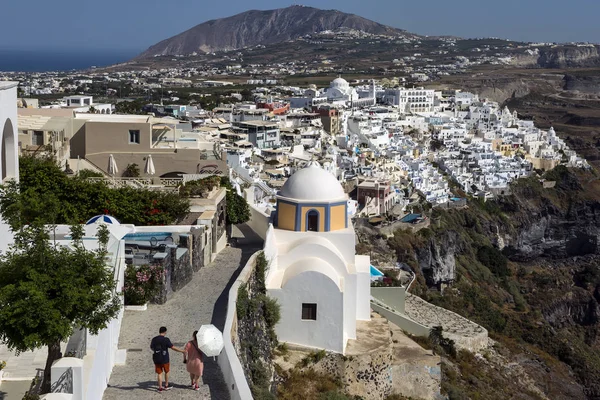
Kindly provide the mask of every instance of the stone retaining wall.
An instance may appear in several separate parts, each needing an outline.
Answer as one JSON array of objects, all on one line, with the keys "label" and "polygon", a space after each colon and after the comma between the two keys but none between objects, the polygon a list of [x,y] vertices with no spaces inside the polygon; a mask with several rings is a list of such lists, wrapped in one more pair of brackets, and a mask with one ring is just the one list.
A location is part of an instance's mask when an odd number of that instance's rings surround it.
[{"label": "stone retaining wall", "polygon": [[193,227],[189,233],[179,235],[179,247],[168,249],[165,258],[154,261],[153,264],[157,264],[163,267],[165,272],[162,284],[157,294],[150,302],[157,304],[163,304],[170,299],[174,291],[180,290],[192,280],[193,274],[209,263],[212,255],[211,246],[205,243],[207,226]]}]

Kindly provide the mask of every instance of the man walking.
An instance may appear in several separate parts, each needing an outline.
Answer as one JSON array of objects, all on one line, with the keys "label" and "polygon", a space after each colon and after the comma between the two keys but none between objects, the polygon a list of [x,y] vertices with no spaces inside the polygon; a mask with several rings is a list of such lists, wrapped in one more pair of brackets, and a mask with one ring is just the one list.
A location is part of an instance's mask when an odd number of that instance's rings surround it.
[{"label": "man walking", "polygon": [[[158,383],[158,391],[160,392],[173,388],[169,385],[168,381],[170,366],[169,354],[168,349],[172,349],[179,352],[184,353],[184,350],[174,347],[169,338],[166,337],[167,328],[163,326],[159,330],[159,335],[152,339],[150,346],[153,352],[153,361],[155,365],[155,371],[157,375]],[[165,375],[165,387],[162,386],[162,375],[163,371]]]}]

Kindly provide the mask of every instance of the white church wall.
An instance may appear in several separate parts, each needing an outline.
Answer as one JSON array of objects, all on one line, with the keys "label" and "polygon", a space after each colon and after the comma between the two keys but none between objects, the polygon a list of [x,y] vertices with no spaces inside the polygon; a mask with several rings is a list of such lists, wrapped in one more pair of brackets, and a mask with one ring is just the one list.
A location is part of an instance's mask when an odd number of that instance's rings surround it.
[{"label": "white church wall", "polygon": [[302,242],[299,246],[293,248],[285,254],[280,254],[279,259],[278,268],[283,269],[287,268],[297,262],[297,261],[307,257],[315,257],[320,259],[332,266],[338,276],[345,277],[348,273],[344,261],[330,244],[325,240],[321,238],[317,238],[326,243],[323,244],[319,243]]},{"label": "white church wall", "polygon": [[[345,339],[356,339],[357,303],[356,296],[357,298],[357,276],[353,274],[344,278],[343,282],[344,286],[344,329]],[[344,344],[344,351],[345,349],[345,342]]]},{"label": "white church wall", "polygon": [[0,82],[0,144],[2,145],[0,148],[0,179],[11,178],[18,180],[18,149],[17,118],[17,82]]},{"label": "white church wall", "polygon": [[274,228],[272,224],[270,224],[266,234],[263,251],[266,258],[269,264],[267,274],[265,281],[268,283],[272,279],[272,275],[278,268],[278,249],[276,241]]},{"label": "white church wall", "polygon": [[356,318],[359,320],[369,320],[371,311],[370,306],[371,275],[370,274],[370,257],[363,255],[357,255],[355,258],[357,273],[357,285],[358,287],[356,299]]},{"label": "white church wall", "polygon": [[[342,353],[344,340],[343,327],[343,294],[332,280],[319,272],[309,271],[300,274],[289,280],[282,289],[268,289],[268,294],[279,302],[281,309],[281,319],[276,328],[276,332],[280,341],[320,349],[326,349],[337,352]],[[317,320],[302,320],[302,303],[317,303]]]}]

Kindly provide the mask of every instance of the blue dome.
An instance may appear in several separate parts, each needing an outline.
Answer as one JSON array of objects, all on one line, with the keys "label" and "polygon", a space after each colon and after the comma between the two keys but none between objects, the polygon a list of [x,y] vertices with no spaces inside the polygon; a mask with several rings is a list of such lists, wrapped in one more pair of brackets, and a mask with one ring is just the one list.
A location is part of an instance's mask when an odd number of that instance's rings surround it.
[{"label": "blue dome", "polygon": [[93,217],[86,222],[86,225],[97,224],[103,223],[110,224],[118,225],[120,224],[118,220],[117,220],[113,217],[112,216],[103,214],[104,215],[98,215]]}]

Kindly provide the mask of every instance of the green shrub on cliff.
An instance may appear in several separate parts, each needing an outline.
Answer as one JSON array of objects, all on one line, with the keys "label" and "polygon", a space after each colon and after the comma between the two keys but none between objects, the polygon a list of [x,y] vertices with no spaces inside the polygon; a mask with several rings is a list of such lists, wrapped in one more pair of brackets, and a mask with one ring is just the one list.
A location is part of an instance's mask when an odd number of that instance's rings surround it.
[{"label": "green shrub on cliff", "polygon": [[491,246],[486,245],[479,248],[477,252],[477,257],[480,262],[484,265],[489,268],[491,272],[498,276],[502,277],[510,275],[510,271],[508,268],[508,264],[507,259],[500,251],[495,248]]}]

